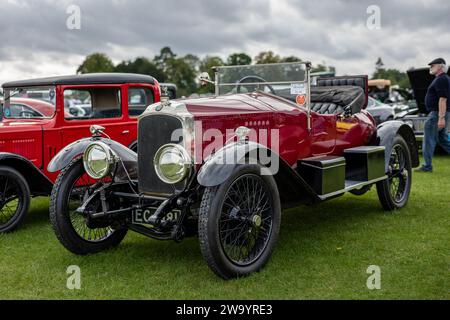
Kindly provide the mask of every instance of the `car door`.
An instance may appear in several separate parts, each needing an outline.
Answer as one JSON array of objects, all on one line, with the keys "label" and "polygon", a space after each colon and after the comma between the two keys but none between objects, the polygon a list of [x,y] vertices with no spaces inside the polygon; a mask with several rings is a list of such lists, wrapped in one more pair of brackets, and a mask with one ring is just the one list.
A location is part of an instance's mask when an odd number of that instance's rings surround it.
[{"label": "car door", "polygon": [[311,111],[311,122],[312,126],[311,135],[311,150],[313,156],[320,155],[324,155],[333,153],[336,143],[336,130],[337,116],[334,114],[319,114]]},{"label": "car door", "polygon": [[105,132],[110,138],[128,146],[135,138],[130,130],[130,126],[136,123],[128,117],[126,102],[123,98],[126,93],[121,85],[84,85],[82,86],[67,86],[63,88],[64,106],[64,125],[61,130],[63,143],[65,145],[82,138],[88,137],[91,135],[89,130],[90,126],[95,124],[105,127]]}]

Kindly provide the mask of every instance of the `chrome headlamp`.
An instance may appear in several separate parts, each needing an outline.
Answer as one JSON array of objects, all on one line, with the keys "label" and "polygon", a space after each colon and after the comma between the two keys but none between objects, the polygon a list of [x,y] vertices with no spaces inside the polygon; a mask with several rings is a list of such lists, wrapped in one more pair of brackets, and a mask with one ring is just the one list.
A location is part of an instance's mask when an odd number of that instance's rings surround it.
[{"label": "chrome headlamp", "polygon": [[83,156],[83,162],[85,170],[89,176],[95,179],[101,179],[111,174],[114,169],[117,162],[117,158],[114,152],[109,146],[102,142],[92,142],[86,149]]},{"label": "chrome headlamp", "polygon": [[176,144],[166,144],[159,149],[156,153],[154,159],[154,165],[156,173],[161,180],[166,183],[171,184],[175,184],[180,182],[184,180],[189,174],[193,165],[191,157],[184,147]]}]

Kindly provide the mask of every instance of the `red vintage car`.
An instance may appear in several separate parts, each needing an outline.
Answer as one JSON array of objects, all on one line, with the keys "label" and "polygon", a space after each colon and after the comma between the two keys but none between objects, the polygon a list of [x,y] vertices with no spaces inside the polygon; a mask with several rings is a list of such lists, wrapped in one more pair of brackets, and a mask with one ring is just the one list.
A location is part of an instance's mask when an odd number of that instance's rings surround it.
[{"label": "red vintage car", "polygon": [[[198,235],[202,254],[209,267],[218,275],[226,279],[247,275],[261,269],[270,257],[278,236],[282,208],[329,200],[347,193],[362,194],[375,184],[383,209],[394,210],[404,207],[408,201],[411,185],[411,168],[419,165],[416,141],[410,127],[398,121],[388,121],[377,127],[371,115],[363,109],[367,106],[367,76],[350,76],[310,80],[311,63],[286,63],[282,64],[218,67],[215,74],[216,96],[208,98],[177,100],[154,104],[138,119],[138,154],[103,136],[102,129],[93,127],[94,136],[67,148],[54,158],[48,167],[50,171],[62,170],[52,192],[50,215],[58,239],[71,252],[78,254],[98,252],[119,244],[129,229],[156,239],[181,241],[185,236]],[[206,75],[201,81],[212,82]],[[96,183],[83,184],[91,178]],[[76,157],[83,151],[83,158]]]},{"label": "red vintage car", "polygon": [[137,118],[149,104],[160,101],[160,91],[158,82],[150,76],[131,74],[88,74],[11,82],[3,84],[4,94],[4,102],[2,99],[2,120],[0,124],[0,232],[6,232],[15,229],[23,219],[28,209],[31,197],[50,195],[56,175],[47,170],[48,163],[63,147],[88,135],[91,124],[98,124],[107,129],[110,137],[133,149],[137,147]]}]

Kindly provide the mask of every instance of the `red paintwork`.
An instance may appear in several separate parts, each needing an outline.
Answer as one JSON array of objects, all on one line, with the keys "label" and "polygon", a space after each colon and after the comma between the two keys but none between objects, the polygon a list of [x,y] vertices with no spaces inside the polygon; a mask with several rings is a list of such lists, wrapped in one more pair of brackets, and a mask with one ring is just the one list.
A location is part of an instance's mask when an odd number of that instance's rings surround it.
[{"label": "red paintwork", "polygon": [[[281,158],[294,167],[299,159],[321,155],[342,155],[345,149],[368,144],[376,129],[375,121],[369,113],[364,110],[348,118],[343,118],[336,115],[327,115],[311,112],[312,130],[308,132],[307,119],[307,110],[276,96],[262,93],[249,93],[183,101],[189,112],[193,114],[196,121],[201,121],[203,132],[212,128],[220,130],[223,137],[223,144],[231,138],[235,129],[241,126],[256,130],[266,129],[269,137],[266,142],[250,136],[250,140],[260,143],[274,150],[275,146],[270,145],[271,137],[270,129],[276,129],[279,133],[279,148],[278,152]],[[206,147],[212,142],[203,140],[202,151],[209,150],[202,155],[204,160],[211,152],[211,148]],[[199,140],[198,135],[195,140]]]},{"label": "red paintwork", "polygon": [[[94,124],[100,125],[106,128],[110,138],[127,146],[137,140],[137,118],[128,116],[128,87],[147,87],[153,91],[155,102],[160,101],[159,85],[156,81],[155,85],[143,83],[137,83],[98,85],[74,85],[56,86],[56,113],[51,110],[50,119],[8,119],[4,118],[0,124],[0,152],[6,152],[20,155],[28,159],[44,174],[54,183],[57,173],[51,173],[47,172],[47,166],[50,161],[62,148],[79,139],[90,136],[89,127]],[[122,116],[118,118],[102,119],[89,119],[67,120],[65,117],[63,93],[65,89],[88,88],[104,87],[116,87],[121,89]],[[49,113],[48,107],[45,102],[29,99],[13,98],[12,103],[21,101],[45,115]]]}]

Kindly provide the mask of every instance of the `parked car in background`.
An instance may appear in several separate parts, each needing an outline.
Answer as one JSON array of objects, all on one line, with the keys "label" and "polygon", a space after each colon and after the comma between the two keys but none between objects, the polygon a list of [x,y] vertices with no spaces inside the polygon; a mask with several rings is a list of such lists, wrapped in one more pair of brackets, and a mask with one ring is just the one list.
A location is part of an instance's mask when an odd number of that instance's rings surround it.
[{"label": "parked car in background", "polygon": [[393,106],[383,103],[369,96],[368,100],[368,104],[366,109],[373,117],[377,125],[381,123],[386,121],[393,120],[396,116],[395,110]]},{"label": "parked car in background", "polygon": [[[9,118],[40,118],[51,117],[54,112],[54,106],[52,103],[41,100],[36,99],[24,98],[10,98],[10,108],[7,108],[5,116]],[[3,107],[3,100],[4,99],[0,98],[0,103]]]},{"label": "parked car in background", "polygon": [[137,118],[150,104],[160,101],[159,84],[155,79],[149,76],[130,74],[89,74],[82,75],[46,78],[11,82],[3,84],[4,96],[2,103],[2,120],[0,124],[0,233],[14,230],[22,222],[29,207],[30,197],[50,195],[56,175],[47,170],[48,163],[64,146],[90,135],[89,129],[92,124],[97,124],[107,129],[111,138],[135,150],[137,149]]},{"label": "parked car in background", "polygon": [[416,107],[414,101],[412,91],[408,88],[401,88],[397,85],[392,85],[390,80],[382,79],[373,79],[369,81],[369,96],[383,103],[394,106],[396,114],[409,110]]},{"label": "parked car in background", "polygon": [[[431,84],[435,77],[429,73],[429,67],[425,67],[423,68],[411,69],[407,71],[407,72],[414,95],[415,100],[418,109],[407,112],[409,113],[400,119],[408,124],[413,130],[418,141],[423,141],[424,131],[424,124],[427,117],[427,111],[425,105],[425,98],[428,88]],[[450,69],[448,73],[450,76]]]},{"label": "parked car in background", "polygon": [[99,252],[118,245],[129,229],[155,239],[180,241],[187,236],[198,236],[201,251],[207,264],[218,276],[227,279],[248,275],[261,269],[269,260],[279,234],[282,208],[331,200],[348,192],[360,195],[376,184],[380,204],[386,210],[397,210],[407,205],[412,181],[411,168],[419,165],[416,142],[411,127],[399,121],[387,121],[377,127],[373,118],[365,109],[367,102],[367,76],[349,76],[318,79],[315,86],[311,86],[310,77],[311,64],[306,62],[276,64],[217,67],[215,82],[203,74],[201,82],[216,83],[216,97],[167,101],[151,105],[138,120],[138,154],[103,135],[103,130],[93,127],[93,136],[64,148],[49,164],[49,172],[61,171],[52,193],[50,215],[56,236],[65,248],[79,255]]},{"label": "parked car in background", "polygon": [[383,102],[389,99],[391,92],[391,81],[386,79],[373,79],[368,81],[369,92],[369,96],[381,102]]}]

